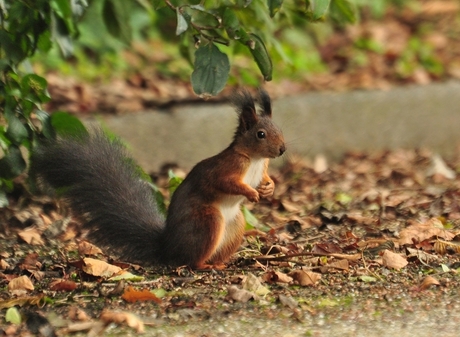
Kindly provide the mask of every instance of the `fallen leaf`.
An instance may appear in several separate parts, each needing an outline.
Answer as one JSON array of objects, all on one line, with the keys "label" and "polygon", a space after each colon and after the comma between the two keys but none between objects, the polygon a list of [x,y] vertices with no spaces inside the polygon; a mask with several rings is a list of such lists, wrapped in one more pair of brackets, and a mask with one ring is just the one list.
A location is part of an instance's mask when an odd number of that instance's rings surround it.
[{"label": "fallen leaf", "polygon": [[83,262],[82,270],[88,274],[95,276],[110,277],[117,273],[121,271],[121,268],[118,267],[96,259],[89,258],[85,258],[84,257]]},{"label": "fallen leaf", "polygon": [[131,273],[124,270],[122,270],[114,276],[109,279],[111,281],[115,281],[126,280],[134,282],[139,282],[145,279],[144,278],[144,277],[137,275],[135,275]]},{"label": "fallen leaf", "polygon": [[285,306],[290,307],[288,308],[294,309],[298,307],[298,303],[293,297],[289,296],[287,296],[280,294],[279,297],[280,302]]},{"label": "fallen leaf", "polygon": [[451,169],[450,169],[440,155],[436,154],[434,154],[432,158],[432,162],[431,166],[427,172],[427,176],[432,176],[439,175],[444,177],[450,180],[452,180],[456,178],[456,172]]},{"label": "fallen leaf", "polygon": [[439,281],[435,278],[432,276],[428,276],[426,277],[425,277],[419,286],[418,288],[420,292],[421,291],[428,289],[431,285],[440,285]]},{"label": "fallen leaf", "polygon": [[9,308],[15,306],[21,306],[28,305],[32,306],[37,305],[35,306],[43,305],[42,300],[44,296],[45,295],[38,295],[40,296],[26,297],[22,297],[5,300],[0,300],[0,309],[5,308]]},{"label": "fallen leaf", "polygon": [[349,264],[348,260],[344,259],[342,260],[338,260],[321,267],[321,272],[324,273],[330,270],[330,269],[334,269],[348,271],[349,269]]},{"label": "fallen leaf", "polygon": [[71,280],[54,280],[50,285],[50,290],[55,291],[60,291],[69,292],[75,290],[77,287],[77,283]]},{"label": "fallen leaf", "polygon": [[408,263],[406,259],[400,255],[388,250],[383,251],[382,260],[382,265],[386,266],[387,267],[399,270],[405,267]]},{"label": "fallen leaf", "polygon": [[68,315],[69,319],[73,320],[74,321],[88,321],[91,319],[90,318],[86,312],[80,308],[76,306],[73,306],[69,308]]},{"label": "fallen leaf", "polygon": [[287,275],[291,276],[294,280],[296,282],[302,286],[308,286],[316,284],[321,278],[321,274],[309,271],[299,270],[294,270]]},{"label": "fallen leaf", "polygon": [[439,219],[435,218],[430,218],[427,222],[423,223],[418,223],[407,227],[400,231],[400,237],[398,241],[399,245],[412,244],[415,242],[421,242],[429,239],[433,237],[440,237],[446,240],[452,240],[455,236],[454,234],[444,229],[442,223]]},{"label": "fallen leaf", "polygon": [[10,266],[4,259],[0,259],[0,270],[5,270],[9,268],[10,268]]},{"label": "fallen leaf", "polygon": [[41,233],[34,227],[30,227],[32,228],[26,228],[26,229],[19,232],[18,231],[18,236],[25,242],[28,244],[33,245],[44,245],[44,242],[41,236]]},{"label": "fallen leaf", "polygon": [[260,296],[264,296],[270,292],[270,290],[262,285],[259,279],[254,274],[250,273],[243,279],[242,285],[243,289],[252,292],[257,295]]},{"label": "fallen leaf", "polygon": [[18,277],[11,280],[8,284],[8,289],[10,292],[23,291],[33,291],[34,287],[31,281],[27,276],[23,275],[23,276]]},{"label": "fallen leaf", "polygon": [[284,273],[277,271],[271,270],[262,275],[262,278],[265,282],[270,283],[289,283],[293,281],[293,278]]},{"label": "fallen leaf", "polygon": [[8,322],[15,324],[20,324],[21,322],[21,316],[17,308],[15,307],[10,307],[6,312],[5,317],[5,321]]},{"label": "fallen leaf", "polygon": [[241,289],[234,285],[228,287],[228,295],[234,300],[238,302],[242,302],[245,303],[249,301],[251,299],[255,299],[258,297],[253,293],[244,289]]},{"label": "fallen leaf", "polygon": [[421,250],[408,247],[407,250],[409,253],[408,257],[413,257],[413,256],[417,257],[420,261],[426,264],[434,262],[439,260],[439,257],[435,255],[427,253]]},{"label": "fallen leaf", "polygon": [[152,301],[159,304],[162,302],[157,296],[148,290],[144,289],[140,291],[135,289],[130,286],[125,290],[125,291],[122,296],[123,299],[128,302],[133,303],[137,301]]},{"label": "fallen leaf", "polygon": [[342,248],[341,250],[340,246],[335,243],[331,242],[325,242],[323,243],[319,243],[317,244],[313,247],[311,252],[317,254],[325,254],[342,253]]},{"label": "fallen leaf", "polygon": [[324,155],[320,154],[318,154],[315,158],[314,160],[313,169],[316,172],[314,173],[320,174],[328,170],[328,166],[327,159]]},{"label": "fallen leaf", "polygon": [[136,330],[137,333],[144,333],[145,330],[143,321],[139,319],[136,315],[126,312],[115,312],[113,311],[105,310],[100,314],[100,319],[107,324],[112,322],[116,324],[125,324],[130,327]]},{"label": "fallen leaf", "polygon": [[358,279],[366,283],[372,283],[377,281],[377,279],[375,277],[366,275],[362,275],[358,277]]},{"label": "fallen leaf", "polygon": [[95,255],[102,254],[102,252],[99,248],[92,244],[86,241],[82,241],[78,243],[78,251],[80,255]]}]

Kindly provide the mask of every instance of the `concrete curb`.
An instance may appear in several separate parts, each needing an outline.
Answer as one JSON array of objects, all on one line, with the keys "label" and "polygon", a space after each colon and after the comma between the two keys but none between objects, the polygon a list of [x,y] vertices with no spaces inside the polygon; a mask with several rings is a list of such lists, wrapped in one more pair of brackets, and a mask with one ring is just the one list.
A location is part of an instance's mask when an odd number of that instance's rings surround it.
[{"label": "concrete curb", "polygon": [[[357,91],[340,93],[332,92],[311,93],[279,99],[274,102],[274,118],[284,131],[289,152],[307,156],[313,156],[320,153],[332,159],[338,159],[345,151],[356,150],[370,151],[382,149],[427,147],[443,155],[452,155],[460,141],[460,82],[452,81],[446,83],[417,86],[400,87],[385,91]],[[236,116],[231,106],[222,104],[205,103],[193,105],[178,106],[165,111],[148,111],[130,115],[116,116],[101,116],[104,125],[120,136],[128,143],[135,158],[146,171],[154,171],[166,162],[174,162],[185,168],[189,168],[199,161],[221,151],[230,143],[236,123]]]}]

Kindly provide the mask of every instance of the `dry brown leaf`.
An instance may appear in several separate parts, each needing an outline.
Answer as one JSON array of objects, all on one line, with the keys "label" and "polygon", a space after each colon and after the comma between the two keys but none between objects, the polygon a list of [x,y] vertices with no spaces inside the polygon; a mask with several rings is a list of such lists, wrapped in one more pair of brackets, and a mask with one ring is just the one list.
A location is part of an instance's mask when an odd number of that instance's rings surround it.
[{"label": "dry brown leaf", "polygon": [[121,268],[118,267],[96,259],[88,258],[84,258],[83,261],[84,263],[82,267],[82,270],[88,274],[95,276],[108,277],[110,277],[117,273],[121,271]]},{"label": "dry brown leaf", "polygon": [[257,299],[257,295],[251,292],[244,289],[241,289],[234,285],[228,287],[228,295],[234,300],[238,302],[242,302],[245,303],[251,299]]},{"label": "dry brown leaf", "polygon": [[78,251],[80,255],[93,255],[102,254],[102,252],[99,248],[92,244],[86,241],[82,241],[78,243]]},{"label": "dry brown leaf", "polygon": [[351,261],[356,261],[360,259],[361,259],[362,255],[360,253],[352,254],[339,254],[333,253],[335,254],[330,254],[330,256],[335,257],[341,259],[345,259]]},{"label": "dry brown leaf", "polygon": [[400,255],[388,250],[383,251],[382,260],[382,265],[391,268],[398,270],[402,269],[403,268],[408,264],[407,259],[403,257]]},{"label": "dry brown leaf", "polygon": [[298,204],[291,201],[286,198],[282,198],[281,200],[281,204],[286,211],[292,213],[297,213],[301,211],[301,209]]},{"label": "dry brown leaf", "polygon": [[315,157],[313,167],[315,173],[320,174],[328,170],[328,166],[327,159],[323,154],[319,154]]},{"label": "dry brown leaf", "polygon": [[433,176],[438,175],[450,180],[455,179],[456,175],[455,171],[448,167],[447,165],[440,155],[436,154],[434,154],[432,158],[432,164],[428,171],[427,172],[427,176]]},{"label": "dry brown leaf", "polygon": [[416,249],[408,247],[407,249],[409,253],[408,257],[416,256],[421,262],[428,264],[439,260],[439,257],[435,255],[427,253],[419,249]]},{"label": "dry brown leaf", "polygon": [[105,310],[100,314],[100,319],[106,323],[125,324],[130,327],[136,330],[137,333],[144,333],[145,330],[143,321],[133,314],[128,312],[117,312]]},{"label": "dry brown leaf", "polygon": [[38,261],[39,255],[38,253],[30,253],[21,261],[20,265],[19,265],[22,270],[30,270],[28,271],[34,270],[41,269],[42,264]]},{"label": "dry brown leaf", "polygon": [[31,281],[27,276],[23,275],[23,276],[18,277],[11,280],[8,284],[8,289],[10,292],[27,291],[33,291],[34,287]]},{"label": "dry brown leaf", "polygon": [[40,233],[37,228],[32,227],[26,229],[19,232],[18,231],[18,236],[25,242],[31,245],[43,245],[44,243]]},{"label": "dry brown leaf", "polygon": [[421,291],[428,289],[431,285],[440,285],[439,281],[435,278],[432,276],[429,276],[425,277],[418,288]]},{"label": "dry brown leaf", "polygon": [[60,291],[69,292],[75,290],[77,287],[77,283],[71,280],[56,280],[52,282],[51,282],[49,288],[50,286],[50,290],[55,291]]},{"label": "dry brown leaf", "polygon": [[401,245],[408,244],[412,244],[415,242],[421,242],[425,240],[429,239],[433,237],[440,237],[446,240],[452,240],[455,236],[454,234],[444,229],[442,223],[438,218],[432,218],[427,221],[428,222],[415,224],[401,230],[400,235],[398,242]]},{"label": "dry brown leaf", "polygon": [[0,309],[13,307],[14,306],[25,306],[23,305],[37,306],[41,304],[44,305],[41,302],[44,296],[45,295],[38,295],[40,296],[35,296],[29,297],[25,296],[25,297],[16,298],[5,300],[0,300]]},{"label": "dry brown leaf", "polygon": [[316,284],[321,278],[321,274],[309,271],[299,270],[295,270],[291,272],[288,275],[292,277],[296,283],[302,286],[308,286]]},{"label": "dry brown leaf", "polygon": [[152,301],[159,304],[161,303],[161,299],[160,299],[154,294],[148,290],[144,289],[140,291],[135,289],[130,286],[125,290],[125,291],[122,296],[122,298],[126,301],[130,303],[133,303],[139,301]]},{"label": "dry brown leaf", "polygon": [[103,331],[105,328],[106,324],[100,321],[86,321],[84,322],[72,323],[67,326],[67,331],[70,332],[78,332],[90,330],[90,331],[86,336],[90,337],[93,336],[101,336]]},{"label": "dry brown leaf", "polygon": [[324,266],[320,268],[322,273],[324,273],[330,270],[331,269],[335,269],[347,271],[349,270],[349,264],[348,260],[344,259],[342,260],[335,261]]},{"label": "dry brown leaf", "polygon": [[5,270],[9,268],[10,266],[4,259],[0,259],[0,270]]},{"label": "dry brown leaf", "polygon": [[277,283],[275,282],[284,283],[289,283],[293,281],[293,278],[284,273],[277,271],[272,270],[267,272],[261,276],[263,280],[268,283]]},{"label": "dry brown leaf", "polygon": [[88,321],[91,319],[90,318],[86,312],[80,308],[76,306],[73,306],[69,308],[68,312],[68,316],[71,320],[76,321]]},{"label": "dry brown leaf", "polygon": [[295,299],[290,296],[287,296],[280,294],[279,297],[280,302],[285,306],[289,307],[289,308],[293,309],[297,308],[299,304],[298,303]]},{"label": "dry brown leaf", "polygon": [[444,255],[447,253],[447,249],[449,248],[455,252],[458,253],[460,253],[460,243],[458,242],[449,242],[437,239],[434,244],[434,248],[435,252],[440,253],[438,254]]},{"label": "dry brown leaf", "polygon": [[253,274],[252,273],[248,273],[244,278],[242,282],[242,286],[244,290],[247,290],[259,296],[264,296],[270,292],[268,288],[265,287],[261,284],[260,279]]}]

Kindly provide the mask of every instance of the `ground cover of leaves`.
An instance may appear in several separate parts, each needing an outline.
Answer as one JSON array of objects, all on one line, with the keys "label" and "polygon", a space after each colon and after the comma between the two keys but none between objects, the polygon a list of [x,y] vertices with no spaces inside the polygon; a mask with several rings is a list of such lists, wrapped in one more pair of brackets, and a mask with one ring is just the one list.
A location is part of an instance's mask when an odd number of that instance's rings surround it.
[{"label": "ground cover of leaves", "polygon": [[[357,336],[356,329],[366,327],[375,333],[361,334],[387,336],[396,322],[412,318],[411,332],[424,331],[423,318],[436,316],[436,330],[448,337],[460,320],[454,313],[459,310],[460,224],[460,156],[446,160],[425,149],[387,151],[370,154],[349,152],[340,163],[329,163],[321,155],[311,161],[292,157],[283,169],[271,172],[276,184],[275,196],[256,205],[246,204],[258,218],[257,226],[248,230],[244,243],[225,270],[193,271],[188,268],[144,267],[117,261],[115,256],[106,256],[96,247],[85,241],[79,227],[65,207],[46,197],[31,197],[18,179],[16,191],[10,195],[11,206],[0,210],[0,334],[11,336],[28,336],[34,333],[42,336],[89,335],[134,335],[143,332],[151,336],[242,336],[247,334],[285,336],[301,335],[330,336],[328,332],[321,333],[321,327],[338,326],[342,336]],[[157,183],[165,188],[167,179],[160,174]],[[377,321],[385,323],[380,331]],[[270,325],[271,321],[279,323],[275,328]]]}]

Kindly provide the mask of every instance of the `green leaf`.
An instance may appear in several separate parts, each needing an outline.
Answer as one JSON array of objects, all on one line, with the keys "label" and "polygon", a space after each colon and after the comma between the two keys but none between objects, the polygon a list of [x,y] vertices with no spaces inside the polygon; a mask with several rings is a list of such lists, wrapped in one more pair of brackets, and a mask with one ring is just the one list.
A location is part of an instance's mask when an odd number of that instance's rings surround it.
[{"label": "green leaf", "polygon": [[60,17],[64,19],[73,17],[72,16],[72,11],[71,4],[69,0],[50,0],[50,4],[53,9]]},{"label": "green leaf", "polygon": [[186,20],[180,11],[178,7],[176,10],[177,18],[177,20],[176,35],[180,35],[188,29],[188,24]]},{"label": "green leaf", "polygon": [[77,136],[87,134],[88,132],[82,122],[76,117],[69,114],[65,112],[56,112],[51,115],[51,124],[55,131],[58,135],[67,136]]},{"label": "green leaf", "polygon": [[55,131],[53,128],[50,115],[46,112],[38,109],[35,113],[37,118],[41,123],[42,128],[41,129],[42,134],[47,138],[50,139],[55,137]]},{"label": "green leaf", "polygon": [[125,272],[123,273],[109,278],[109,281],[118,281],[125,280],[133,282],[139,282],[144,280],[144,278],[143,276],[135,275],[129,272]]},{"label": "green leaf", "polygon": [[6,134],[5,127],[0,125],[0,148],[6,150],[11,144],[10,138],[9,140],[6,136]]},{"label": "green leaf", "polygon": [[0,159],[0,176],[5,179],[13,179],[24,171],[26,167],[26,163],[18,146],[12,145],[8,149],[4,157]]},{"label": "green leaf", "polygon": [[6,322],[12,323],[17,325],[21,324],[21,316],[17,308],[15,307],[11,307],[6,310],[5,318]]},{"label": "green leaf", "polygon": [[372,276],[362,275],[363,276],[359,276],[358,279],[366,283],[373,283],[377,281],[377,279],[376,278]]},{"label": "green leaf", "polygon": [[14,143],[14,144],[19,145],[28,137],[28,133],[27,129],[18,117],[14,114],[5,114],[5,117],[8,123],[8,126],[6,132],[6,137]]},{"label": "green leaf", "polygon": [[2,186],[0,185],[0,208],[3,208],[8,206],[9,204],[8,197],[7,199],[6,191],[5,191],[1,188]]},{"label": "green leaf", "polygon": [[254,228],[258,225],[258,221],[256,217],[243,205],[242,207],[242,211],[246,224],[246,230],[249,230]]},{"label": "green leaf", "polygon": [[263,41],[260,37],[255,34],[249,34],[250,38],[253,43],[248,44],[249,49],[254,59],[266,81],[270,81],[272,78],[273,67],[272,62],[267,50]]},{"label": "green leaf", "polygon": [[163,0],[151,0],[153,7],[156,10],[162,8],[166,6],[166,2]]},{"label": "green leaf", "polygon": [[50,97],[47,91],[47,82],[44,78],[39,76],[35,74],[29,74],[25,75],[21,81],[21,90],[24,98],[28,99],[35,103],[45,103],[49,101]]},{"label": "green leaf", "polygon": [[63,19],[58,16],[53,12],[51,15],[51,35],[58,45],[60,50],[64,57],[70,57],[73,53],[73,49],[72,40],[69,34],[69,31]]},{"label": "green leaf", "polygon": [[44,53],[48,52],[51,48],[52,47],[51,32],[48,30],[39,36],[37,46],[40,51]]},{"label": "green leaf", "polygon": [[233,9],[229,7],[227,7],[224,12],[222,19],[223,21],[223,25],[228,35],[231,39],[239,39],[240,37],[240,24],[238,19]]},{"label": "green leaf", "polygon": [[356,9],[353,3],[348,0],[331,0],[330,7],[330,15],[333,20],[341,24],[346,23],[356,23]]},{"label": "green leaf", "polygon": [[322,19],[323,19],[327,12],[330,4],[331,0],[307,0],[307,4],[312,15],[312,19],[315,21]]},{"label": "green leaf", "polygon": [[200,46],[195,53],[195,57],[194,70],[191,76],[192,87],[195,93],[201,97],[207,97],[217,95],[224,87],[228,79],[230,67],[228,56],[220,51],[217,46],[211,42]]},{"label": "green leaf", "polygon": [[0,29],[0,41],[2,41],[0,45],[0,51],[2,50],[4,51],[6,55],[6,59],[11,59],[14,63],[18,63],[22,61],[26,56],[26,52],[24,52],[20,45],[16,42],[14,40],[11,34],[2,29]]},{"label": "green leaf", "polygon": [[182,183],[183,179],[174,174],[175,173],[171,170],[168,171],[169,181],[169,191],[171,195],[174,193],[178,186]]},{"label": "green leaf", "polygon": [[[200,5],[191,5],[186,7],[187,13],[183,13],[189,15],[191,21],[197,26],[202,27],[206,27],[212,29],[218,28],[220,19],[212,12],[207,10],[207,9]],[[187,17],[184,18],[187,19]]]},{"label": "green leaf", "polygon": [[132,37],[132,31],[131,27],[129,23],[131,10],[130,11],[129,1],[111,0],[105,0],[103,8],[103,21],[109,33],[113,36],[126,44],[130,44]]},{"label": "green leaf", "polygon": [[280,9],[282,5],[284,0],[268,0],[268,4],[270,16],[271,17],[273,18],[275,15]]}]

